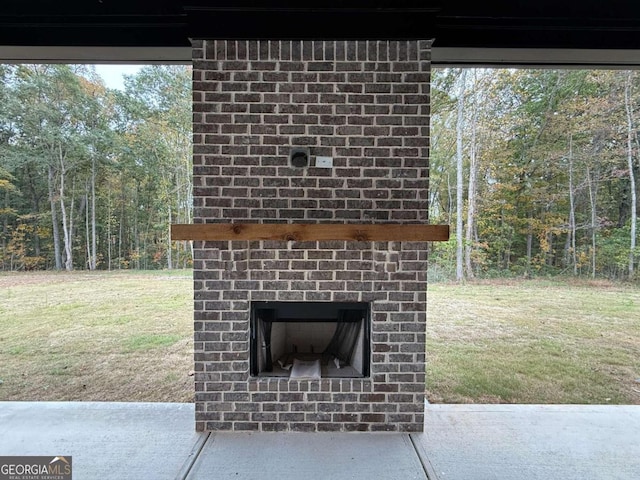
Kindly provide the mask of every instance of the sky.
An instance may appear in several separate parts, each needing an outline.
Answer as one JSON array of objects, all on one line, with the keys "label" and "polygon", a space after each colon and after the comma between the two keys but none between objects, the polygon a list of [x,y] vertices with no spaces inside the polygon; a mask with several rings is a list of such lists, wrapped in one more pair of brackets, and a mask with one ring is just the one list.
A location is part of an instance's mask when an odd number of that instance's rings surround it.
[{"label": "sky", "polygon": [[105,84],[108,88],[124,90],[124,80],[123,75],[129,75],[137,73],[144,65],[122,65],[110,64],[108,65],[95,65],[96,72],[105,80]]}]

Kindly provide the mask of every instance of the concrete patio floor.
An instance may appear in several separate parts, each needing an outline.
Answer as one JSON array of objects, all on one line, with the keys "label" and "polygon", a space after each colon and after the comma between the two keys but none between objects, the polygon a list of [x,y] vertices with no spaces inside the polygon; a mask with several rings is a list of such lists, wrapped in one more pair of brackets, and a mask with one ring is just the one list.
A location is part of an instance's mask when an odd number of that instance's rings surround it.
[{"label": "concrete patio floor", "polygon": [[452,405],[426,405],[425,434],[309,434],[295,433],[199,434],[193,431],[194,408],[192,404],[65,402],[0,402],[0,455],[69,455],[73,457],[74,479],[153,479],[368,479],[491,480],[535,479],[640,479],[640,406]]}]

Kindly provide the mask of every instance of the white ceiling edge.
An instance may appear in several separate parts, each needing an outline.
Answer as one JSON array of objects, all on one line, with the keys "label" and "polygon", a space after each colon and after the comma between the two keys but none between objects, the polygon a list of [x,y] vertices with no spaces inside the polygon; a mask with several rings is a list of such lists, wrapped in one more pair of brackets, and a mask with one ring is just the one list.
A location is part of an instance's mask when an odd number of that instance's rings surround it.
[{"label": "white ceiling edge", "polygon": [[111,47],[89,46],[85,47],[79,46],[4,46],[0,45],[0,63],[80,63],[103,64],[186,64],[191,63],[192,47]]},{"label": "white ceiling edge", "polygon": [[[562,67],[575,68],[636,68],[640,66],[640,50],[606,49],[528,49],[488,48],[441,48],[434,46],[432,50],[432,64],[436,67],[526,67],[558,68]],[[53,46],[0,46],[0,63],[84,63],[107,64],[187,64],[191,62],[191,47],[145,47]]]},{"label": "white ceiling edge", "polygon": [[540,68],[586,68],[611,69],[636,68],[640,66],[640,50],[630,49],[536,49],[466,48],[438,48],[433,46],[431,58],[432,65],[438,67],[489,67],[504,68],[508,67],[521,68],[535,67]]}]

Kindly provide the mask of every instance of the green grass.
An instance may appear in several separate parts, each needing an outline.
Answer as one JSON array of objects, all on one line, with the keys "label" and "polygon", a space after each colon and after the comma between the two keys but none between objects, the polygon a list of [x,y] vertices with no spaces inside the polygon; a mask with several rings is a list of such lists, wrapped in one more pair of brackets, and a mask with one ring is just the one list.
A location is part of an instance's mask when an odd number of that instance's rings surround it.
[{"label": "green grass", "polygon": [[193,291],[191,271],[121,272],[32,273],[0,274],[0,400],[93,400],[116,401],[191,401],[193,397],[192,369],[193,333]]},{"label": "green grass", "polygon": [[127,338],[125,342],[125,351],[129,352],[138,350],[145,351],[165,347],[169,347],[177,342],[181,339],[180,335],[147,334],[145,335],[137,335]]},{"label": "green grass", "polygon": [[[587,403],[640,404],[640,288],[610,283],[548,280],[540,281],[492,281],[464,285],[430,284],[428,295],[427,358],[427,391],[431,402]],[[193,395],[192,369],[193,300],[191,271],[121,272],[30,273],[0,275],[0,400],[192,401]]]},{"label": "green grass", "polygon": [[552,403],[625,404],[640,404],[640,288],[603,282],[547,281],[482,282],[464,285],[430,284],[428,295],[427,359],[427,390],[432,402]]}]

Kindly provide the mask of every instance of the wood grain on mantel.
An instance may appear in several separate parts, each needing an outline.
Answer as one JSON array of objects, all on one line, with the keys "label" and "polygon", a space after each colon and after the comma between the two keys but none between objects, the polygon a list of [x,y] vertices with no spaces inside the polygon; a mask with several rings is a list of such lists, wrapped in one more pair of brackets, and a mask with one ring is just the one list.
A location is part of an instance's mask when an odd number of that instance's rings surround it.
[{"label": "wood grain on mantel", "polygon": [[233,240],[318,241],[340,240],[353,241],[447,241],[449,237],[449,225],[399,224],[259,224],[229,223],[209,223],[207,224],[174,224],[171,228],[171,237],[173,241],[186,240],[200,240],[204,241]]}]

